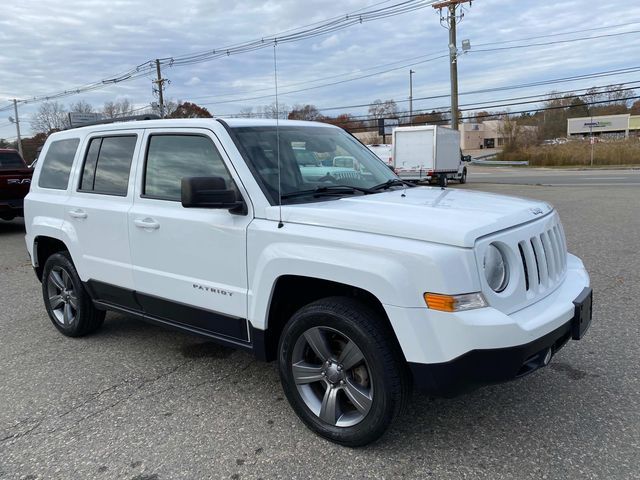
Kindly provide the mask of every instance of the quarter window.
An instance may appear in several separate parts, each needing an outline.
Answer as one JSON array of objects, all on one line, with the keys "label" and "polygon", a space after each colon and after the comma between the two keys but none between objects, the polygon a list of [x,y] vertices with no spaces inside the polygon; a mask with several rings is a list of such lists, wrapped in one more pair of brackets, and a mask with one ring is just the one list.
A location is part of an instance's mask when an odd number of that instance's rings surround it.
[{"label": "quarter window", "polygon": [[123,196],[127,194],[131,164],[137,139],[135,135],[119,136],[96,138],[91,139],[87,152],[80,182],[80,191]]},{"label": "quarter window", "polygon": [[52,189],[67,190],[70,173],[79,143],[79,139],[75,138],[56,141],[52,142],[48,149],[41,169],[38,183],[39,187]]},{"label": "quarter window", "polygon": [[181,179],[185,177],[194,177],[215,176],[223,178],[228,189],[235,188],[234,183],[224,164],[221,156],[211,139],[198,135],[162,135],[150,136],[147,154],[143,196],[165,200],[180,201],[181,197]]}]

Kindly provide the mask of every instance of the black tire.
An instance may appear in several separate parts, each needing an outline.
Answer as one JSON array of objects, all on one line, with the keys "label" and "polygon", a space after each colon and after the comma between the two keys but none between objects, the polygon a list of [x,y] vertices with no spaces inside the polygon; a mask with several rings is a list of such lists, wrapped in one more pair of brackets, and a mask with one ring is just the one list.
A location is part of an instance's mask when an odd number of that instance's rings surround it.
[{"label": "black tire", "polygon": [[468,169],[464,168],[462,174],[462,175],[459,182],[461,184],[465,184],[467,181],[467,170]]},{"label": "black tire", "polygon": [[43,271],[42,284],[43,301],[50,319],[56,328],[65,335],[71,337],[80,337],[94,332],[103,324],[106,312],[95,308],[81,281],[70,257],[67,252],[60,252],[50,256],[45,263]]},{"label": "black tire", "polygon": [[[393,333],[377,312],[361,302],[345,297],[330,297],[312,303],[298,310],[284,327],[279,344],[279,372],[284,392],[292,408],[304,423],[317,434],[334,442],[351,447],[364,446],[376,440],[385,433],[394,418],[404,410],[410,395],[411,382],[406,363]],[[307,340],[306,334],[313,331],[324,331],[323,335],[328,335],[327,345],[333,346],[338,345],[336,338],[346,338],[346,343],[341,347],[344,353],[347,343],[354,342],[363,359],[347,372],[347,361],[342,373],[344,380],[334,383],[330,383],[328,370],[321,374],[324,378],[298,386],[294,372],[294,354],[299,355],[299,342]],[[329,423],[321,418],[328,393],[333,387],[336,392],[335,424]],[[353,384],[367,392],[369,409],[364,414],[352,401]],[[314,393],[318,395],[317,401],[321,401],[319,414],[313,411],[308,400]],[[307,343],[305,348],[325,370],[330,362],[323,363]],[[337,425],[342,419],[360,417],[356,424]],[[339,369],[341,353],[335,355],[333,364]],[[307,388],[306,393],[301,393],[301,388]],[[361,373],[354,377],[354,371]]]}]

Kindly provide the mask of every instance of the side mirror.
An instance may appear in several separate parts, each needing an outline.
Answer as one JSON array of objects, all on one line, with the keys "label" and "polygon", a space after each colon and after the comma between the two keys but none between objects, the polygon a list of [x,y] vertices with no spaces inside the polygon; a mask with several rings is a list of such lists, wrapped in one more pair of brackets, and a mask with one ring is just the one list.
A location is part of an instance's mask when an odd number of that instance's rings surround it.
[{"label": "side mirror", "polygon": [[184,177],[181,181],[181,198],[182,206],[186,208],[195,208],[228,209],[231,213],[240,214],[246,214],[246,204],[242,201],[238,201],[234,190],[227,189],[225,180],[220,177]]}]

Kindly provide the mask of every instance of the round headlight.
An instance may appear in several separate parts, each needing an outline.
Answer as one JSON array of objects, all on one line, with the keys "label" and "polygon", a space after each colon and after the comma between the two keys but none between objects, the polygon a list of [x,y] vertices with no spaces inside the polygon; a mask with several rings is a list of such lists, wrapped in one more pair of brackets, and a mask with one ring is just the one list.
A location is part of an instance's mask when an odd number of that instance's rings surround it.
[{"label": "round headlight", "polygon": [[498,247],[492,244],[486,250],[483,261],[484,274],[488,284],[495,292],[502,292],[506,287],[508,283],[508,276],[507,263],[506,259]]}]

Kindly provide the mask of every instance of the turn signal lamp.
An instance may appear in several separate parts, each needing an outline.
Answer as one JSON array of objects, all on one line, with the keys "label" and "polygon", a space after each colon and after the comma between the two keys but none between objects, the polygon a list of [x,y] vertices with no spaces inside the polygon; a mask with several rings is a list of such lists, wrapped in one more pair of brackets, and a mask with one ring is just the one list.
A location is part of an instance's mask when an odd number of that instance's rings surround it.
[{"label": "turn signal lamp", "polygon": [[485,299],[481,292],[477,292],[475,293],[457,295],[447,295],[431,293],[424,293],[424,299],[429,309],[447,312],[456,312],[480,308],[488,306]]}]

